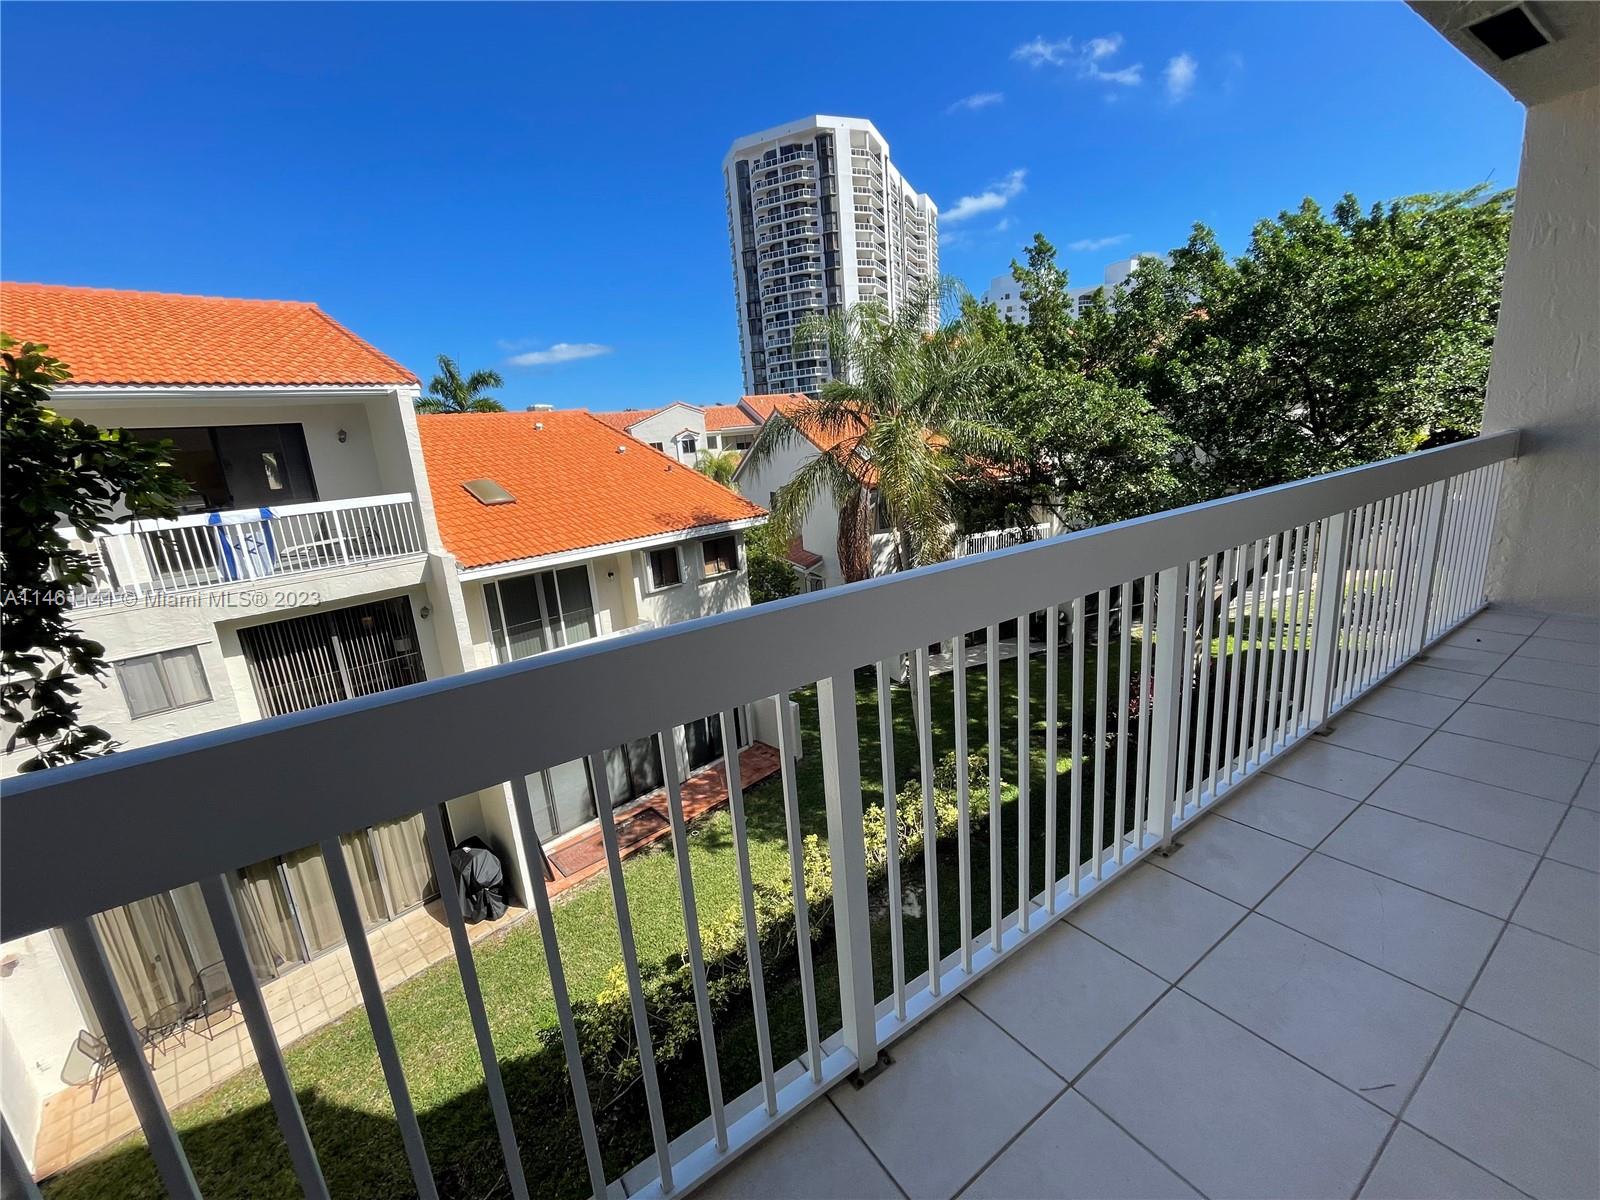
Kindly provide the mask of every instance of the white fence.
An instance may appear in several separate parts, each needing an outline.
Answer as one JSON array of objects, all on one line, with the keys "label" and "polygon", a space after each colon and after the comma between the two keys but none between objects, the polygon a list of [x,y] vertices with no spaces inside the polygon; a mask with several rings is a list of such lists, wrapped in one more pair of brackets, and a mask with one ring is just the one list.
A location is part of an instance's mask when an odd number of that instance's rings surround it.
[{"label": "white fence", "polygon": [[[235,584],[422,553],[425,547],[413,499],[408,493],[333,501],[324,501],[131,522],[94,538],[92,545],[79,544],[93,557],[94,585],[73,595],[75,605],[118,601],[125,595],[182,591]],[[63,529],[69,540],[78,541],[75,531]]]},{"label": "white fence", "polygon": [[1013,527],[975,532],[963,535],[956,540],[952,550],[952,557],[959,558],[988,552],[1030,542],[1040,541],[1049,536],[1050,527],[1046,522],[1026,527]]},{"label": "white fence", "polygon": [[[588,755],[593,771],[654,1153],[627,1174],[631,1196],[680,1192],[720,1168],[854,1070],[874,1067],[880,1050],[1060,915],[1109,882],[1343,706],[1479,608],[1501,464],[1517,452],[1514,431],[1272,489],[624,637],[11,781],[0,807],[0,932],[6,939],[61,925],[114,1051],[166,1187],[177,1198],[199,1193],[107,966],[90,914],[198,879],[202,885],[298,1178],[308,1196],[326,1196],[317,1157],[252,976],[226,879],[234,867],[321,842],[414,1181],[422,1197],[436,1196],[434,1169],[411,1101],[338,840],[342,832],[423,812],[436,872],[446,874],[443,801],[509,781],[521,838],[537,845],[525,776]],[[768,697],[784,697],[815,684],[832,892],[827,922],[836,960],[840,1010],[819,1006],[803,890],[794,899],[803,1030],[781,1030],[806,1051],[793,1063],[774,1062],[741,789],[730,792],[760,1082],[740,1098],[724,1098],[696,919],[684,929],[706,1070],[708,1119],[670,1138],[601,752],[713,712]],[[941,841],[933,788],[936,709],[926,664],[930,644],[988,641],[981,667],[957,653],[949,687],[956,761],[969,752],[969,675],[983,675],[987,784],[992,819],[983,827],[965,771],[956,771],[958,826]],[[527,1196],[521,1151],[454,889],[442,893],[512,1196]],[[536,872],[532,898],[550,972],[589,1183],[596,1198],[609,1190],[549,901]],[[920,865],[887,848],[887,890],[869,872],[863,806],[863,758],[882,775],[889,828],[896,828],[896,789],[915,779],[925,846]],[[857,690],[874,691],[883,730],[893,728],[889,668],[907,648],[915,654],[916,775],[862,746]],[[908,980],[899,873],[921,871],[930,970]],[[780,745],[792,878],[801,880],[797,778],[787,729]],[[1043,653],[1002,660],[1001,625],[1043,626]],[[955,874],[960,933],[940,935],[938,878]],[[874,986],[873,922],[890,922],[891,984]],[[685,840],[675,764],[666,757],[669,808],[680,862]],[[73,885],[62,888],[54,848],[71,847]],[[682,910],[694,913],[694,879],[680,871]],[[1015,685],[1015,724],[1002,724],[1002,692]],[[1004,757],[1044,763],[1073,770],[1005,768]]]}]

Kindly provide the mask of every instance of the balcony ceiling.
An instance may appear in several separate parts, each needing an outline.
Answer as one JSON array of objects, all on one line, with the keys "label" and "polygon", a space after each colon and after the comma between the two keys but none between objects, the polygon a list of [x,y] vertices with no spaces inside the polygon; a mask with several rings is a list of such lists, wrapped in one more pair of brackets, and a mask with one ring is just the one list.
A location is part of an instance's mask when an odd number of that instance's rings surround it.
[{"label": "balcony ceiling", "polygon": [[1526,105],[1538,105],[1600,84],[1600,4],[1562,0],[1524,6],[1556,41],[1503,63],[1468,30],[1469,25],[1508,9],[1503,0],[1408,0],[1412,8],[1466,56]]}]

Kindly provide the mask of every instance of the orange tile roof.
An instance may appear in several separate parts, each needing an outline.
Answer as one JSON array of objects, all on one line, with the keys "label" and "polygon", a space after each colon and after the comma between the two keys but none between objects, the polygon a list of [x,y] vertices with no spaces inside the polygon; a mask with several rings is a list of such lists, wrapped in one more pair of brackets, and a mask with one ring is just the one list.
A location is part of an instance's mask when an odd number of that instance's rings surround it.
[{"label": "orange tile roof", "polygon": [[44,344],[72,369],[72,383],[147,385],[304,385],[417,384],[416,376],[327,316],[314,304],[296,301],[250,300],[10,282],[0,284],[0,327],[20,339]]},{"label": "orange tile roof", "polygon": [[789,541],[786,551],[786,556],[790,562],[809,570],[821,565],[824,561],[821,556],[805,547],[801,539],[797,537]]},{"label": "orange tile roof", "polygon": [[811,399],[803,394],[790,393],[788,394],[754,394],[741,397],[740,405],[755,414],[763,422],[770,418],[773,411],[781,406],[805,405]]},{"label": "orange tile roof", "polygon": [[731,428],[752,427],[763,423],[759,417],[739,404],[707,406],[704,410],[705,420],[705,427],[708,432],[715,432]]},{"label": "orange tile roof", "polygon": [[631,409],[608,412],[596,412],[591,414],[613,428],[626,433],[631,426],[661,411],[658,407],[657,409]]},{"label": "orange tile roof", "polygon": [[[464,568],[481,567],[764,516],[766,511],[723,486],[625,436],[582,409],[531,413],[422,415],[417,418],[423,453],[442,539]],[[465,492],[465,480],[493,478],[516,498],[512,504],[483,505]]]}]

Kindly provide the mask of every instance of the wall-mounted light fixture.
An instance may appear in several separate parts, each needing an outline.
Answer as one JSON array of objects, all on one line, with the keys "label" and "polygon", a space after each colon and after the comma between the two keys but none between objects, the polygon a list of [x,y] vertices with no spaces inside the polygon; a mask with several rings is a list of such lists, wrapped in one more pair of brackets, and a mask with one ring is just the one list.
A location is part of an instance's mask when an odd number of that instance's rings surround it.
[{"label": "wall-mounted light fixture", "polygon": [[425,620],[431,616],[431,607],[425,604],[419,609],[419,618]]},{"label": "wall-mounted light fixture", "polygon": [[340,428],[337,433],[337,438],[340,444],[346,443],[348,437],[346,429]]}]

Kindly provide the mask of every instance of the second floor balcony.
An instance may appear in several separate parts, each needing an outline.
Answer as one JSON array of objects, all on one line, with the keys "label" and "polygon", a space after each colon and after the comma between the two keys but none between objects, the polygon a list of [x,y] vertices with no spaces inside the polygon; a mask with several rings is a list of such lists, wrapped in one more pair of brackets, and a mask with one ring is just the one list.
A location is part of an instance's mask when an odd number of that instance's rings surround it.
[{"label": "second floor balcony", "polygon": [[266,581],[423,555],[425,544],[414,498],[409,493],[191,514],[171,519],[134,521],[117,526],[85,543],[70,528],[61,531],[90,555],[94,584],[73,593],[74,606],[116,605],[138,597],[217,587],[246,587]]},{"label": "second floor balcony", "polygon": [[[1274,489],[968,557],[854,586],[597,642],[17,782],[5,801],[4,936],[61,925],[149,1148],[128,1149],[177,1196],[196,1196],[239,1168],[213,1141],[247,1118],[272,1131],[276,1184],[316,1195],[377,1137],[395,1149],[374,1171],[373,1194],[534,1194],[532,1179],[558,1177],[571,1194],[665,1196],[708,1182],[713,1194],[955,1195],[1053,1195],[1050,1182],[1112,1164],[1147,1195],[1354,1194],[1372,1163],[1414,1168],[1418,1138],[1538,1194],[1591,1194],[1570,1133],[1593,1126],[1593,1037],[1571,1006],[1572,860],[1593,861],[1595,731],[1592,623],[1484,608],[1483,590],[1502,472],[1519,441],[1511,432]],[[541,838],[529,779],[585,762],[597,804],[616,971],[600,999],[572,989],[592,975],[536,871],[523,935],[473,946],[453,888],[440,895],[455,1016],[425,1015],[433,990],[383,991],[341,836],[422,814],[421,848],[445,875],[444,803],[504,785],[516,834],[537,862]],[[198,880],[264,1090],[254,1114],[171,1111],[121,999],[93,913]],[[281,1045],[222,874],[291,847],[319,844],[372,1044],[383,1118],[349,1123],[348,1083],[306,1075],[314,1060]],[[691,860],[680,779],[667,755],[663,806],[678,874],[653,890],[623,867],[610,750],[719,716],[726,740],[743,707],[777,698],[779,765],[769,786],[728,789],[728,889],[719,901]],[[72,890],[55,889],[36,848],[72,843],[83,870]],[[620,1077],[598,1059],[601,1028],[639,1058]],[[476,1080],[459,1097],[437,1086],[458,1049]],[[530,987],[540,996],[536,1041],[518,1023]]]}]

